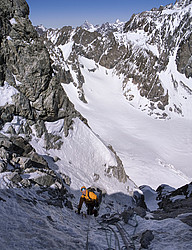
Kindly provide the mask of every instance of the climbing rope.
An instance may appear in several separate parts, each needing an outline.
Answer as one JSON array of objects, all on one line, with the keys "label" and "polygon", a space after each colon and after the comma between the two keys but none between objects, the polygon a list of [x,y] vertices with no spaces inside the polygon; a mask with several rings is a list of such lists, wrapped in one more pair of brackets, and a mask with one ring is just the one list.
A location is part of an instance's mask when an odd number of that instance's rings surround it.
[{"label": "climbing rope", "polygon": [[[123,226],[119,221],[120,216],[117,217],[117,214],[114,215],[107,219],[105,219],[101,222],[99,223],[103,226],[102,227],[101,229],[107,231],[107,230],[111,230],[111,233],[113,233],[115,237],[115,242],[117,242],[118,243],[117,245],[119,250],[123,249],[132,250],[130,249],[135,250],[135,246],[131,236],[129,235]],[[138,225],[138,223],[136,219],[136,216],[135,213],[133,218],[129,218],[128,222],[125,224],[127,224],[135,229],[134,230],[132,236],[135,234],[136,229]],[[125,245],[121,248],[120,247],[120,243],[118,236],[116,232],[112,227],[112,225],[115,226],[121,237]],[[110,249],[112,249],[111,246],[111,235],[110,238],[110,243],[109,241],[106,232],[106,238],[109,250]],[[115,244],[115,250],[116,248],[116,243]]]},{"label": "climbing rope", "polygon": [[92,216],[88,215],[86,216],[88,216],[88,220],[87,231],[86,246],[86,250],[89,250],[89,238],[90,224],[90,217]]},{"label": "climbing rope", "polygon": [[[117,234],[113,228],[111,226],[107,225],[107,227],[103,227],[100,229],[105,230],[106,234],[106,238],[108,247],[108,249],[114,249],[111,247],[112,243],[112,233],[114,234],[115,238],[115,250],[117,245],[118,249],[119,250],[120,250],[120,244],[119,239]],[[107,231],[110,231],[110,243],[108,240]]]},{"label": "climbing rope", "polygon": [[105,229],[104,228],[106,237],[108,248],[110,249],[111,248],[111,244],[112,234],[111,230],[109,230],[110,232],[110,243],[108,240],[107,229]]},{"label": "climbing rope", "polygon": [[131,249],[135,250],[134,242],[133,242],[131,238],[128,234],[124,228],[120,223],[120,222],[119,222],[114,225],[118,228],[117,229],[119,232],[125,245],[126,249]]}]

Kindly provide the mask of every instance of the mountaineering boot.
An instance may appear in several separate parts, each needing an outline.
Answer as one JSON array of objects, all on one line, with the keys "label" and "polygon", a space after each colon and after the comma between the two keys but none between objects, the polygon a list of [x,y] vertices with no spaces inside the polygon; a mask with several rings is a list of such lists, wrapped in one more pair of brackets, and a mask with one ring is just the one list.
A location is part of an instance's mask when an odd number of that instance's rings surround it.
[{"label": "mountaineering boot", "polygon": [[78,211],[80,210],[75,210],[75,214],[76,213],[82,216],[82,218],[85,217],[86,219],[87,215],[87,214],[83,212]]},{"label": "mountaineering boot", "polygon": [[97,210],[95,208],[93,211],[94,216],[97,217],[99,215]]}]

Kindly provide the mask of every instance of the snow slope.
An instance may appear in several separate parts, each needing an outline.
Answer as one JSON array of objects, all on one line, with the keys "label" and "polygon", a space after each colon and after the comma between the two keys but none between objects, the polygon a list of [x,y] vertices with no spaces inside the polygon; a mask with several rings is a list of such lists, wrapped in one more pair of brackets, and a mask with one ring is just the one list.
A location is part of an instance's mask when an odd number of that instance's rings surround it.
[{"label": "snow slope", "polygon": [[[192,181],[192,170],[189,163],[192,161],[192,140],[190,135],[192,134],[192,120],[189,118],[176,118],[169,120],[155,120],[129,105],[122,93],[122,79],[114,74],[112,70],[108,70],[98,65],[92,60],[87,59],[83,57],[79,57],[80,64],[84,66],[80,69],[85,79],[83,87],[87,104],[84,103],[79,100],[77,91],[73,83],[67,85],[63,83],[63,87],[70,99],[74,104],[76,109],[81,112],[83,116],[87,119],[90,126],[93,130],[107,144],[111,144],[117,152],[123,162],[124,167],[129,177],[138,185],[148,185],[155,189],[162,183],[167,184],[176,188]],[[94,68],[98,70],[94,71],[89,70]],[[74,72],[73,79],[77,78]]]},{"label": "snow slope", "polygon": [[[38,139],[35,135],[35,130],[33,131],[33,135],[32,139],[30,143],[36,150],[40,154],[44,156],[49,163],[49,166],[56,171],[66,175],[70,177],[71,181],[70,187],[74,190],[79,190],[82,185],[88,186],[86,187],[93,186],[98,187],[103,190],[109,194],[119,192],[127,193],[129,191],[131,195],[137,186],[130,180],[124,183],[118,181],[108,169],[111,166],[116,166],[117,164],[116,160],[114,155],[98,137],[98,136],[93,133],[90,128],[77,118],[76,118],[73,125],[73,129],[69,131],[68,137],[64,137],[64,120],[60,120],[55,122],[46,122],[46,127],[49,133],[60,136],[63,143],[60,149],[46,149],[45,146],[44,137]],[[60,159],[55,163],[49,158],[51,157],[53,158],[57,157]]]},{"label": "snow slope", "polygon": [[[96,218],[92,217],[84,218],[73,211],[64,207],[62,208],[49,205],[46,202],[47,196],[45,192],[41,197],[38,193],[39,189],[1,189],[0,192],[0,234],[1,238],[0,245],[0,249],[5,250],[11,250],[42,249],[50,250],[63,249],[67,250],[86,249],[90,249],[97,250],[113,248],[118,245],[113,232],[117,234],[119,240],[120,248],[118,249],[123,249],[124,243],[116,227],[109,224],[112,229],[111,232],[106,224],[101,223],[103,218]],[[191,249],[191,240],[192,236],[191,227],[180,221],[179,216],[175,219],[156,220],[152,220],[150,213],[147,220],[136,215],[126,225],[122,220],[119,224],[126,230],[126,234],[130,237],[134,237],[133,243],[136,249],[140,249],[140,244],[139,240],[142,233],[147,230],[152,230],[154,238],[148,249],[158,250],[163,249],[170,250]],[[129,200],[124,196],[106,196],[103,200],[101,210],[101,214],[105,214],[110,212],[120,214],[125,206],[129,206]],[[78,201],[78,193],[75,198],[74,203]]]}]

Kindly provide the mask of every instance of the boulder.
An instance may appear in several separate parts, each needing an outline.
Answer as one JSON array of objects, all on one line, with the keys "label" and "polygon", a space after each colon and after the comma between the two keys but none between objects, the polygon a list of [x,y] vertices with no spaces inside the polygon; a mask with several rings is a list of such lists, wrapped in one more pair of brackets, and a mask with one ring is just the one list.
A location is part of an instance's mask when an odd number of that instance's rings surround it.
[{"label": "boulder", "polygon": [[141,240],[140,238],[141,247],[145,249],[149,249],[148,248],[151,242],[154,238],[153,232],[150,230],[146,230],[146,231],[142,233]]},{"label": "boulder", "polygon": [[66,207],[72,210],[73,210],[73,206],[71,201],[68,200],[64,203],[65,207]]},{"label": "boulder", "polygon": [[15,184],[18,184],[22,179],[20,175],[16,172],[12,172],[14,173],[11,173],[8,177],[9,180]]},{"label": "boulder", "polygon": [[33,173],[29,179],[33,181],[38,184],[38,185],[43,186],[49,187],[55,183],[55,178],[52,177],[52,176],[45,173],[39,172],[41,171],[37,171]]},{"label": "boulder", "polygon": [[[22,137],[18,136],[13,136],[12,134],[12,137],[10,139],[12,143],[12,147],[15,152],[21,155],[26,157],[31,153],[35,151],[32,146],[31,146],[27,140]],[[15,151],[14,149],[15,147]]]}]

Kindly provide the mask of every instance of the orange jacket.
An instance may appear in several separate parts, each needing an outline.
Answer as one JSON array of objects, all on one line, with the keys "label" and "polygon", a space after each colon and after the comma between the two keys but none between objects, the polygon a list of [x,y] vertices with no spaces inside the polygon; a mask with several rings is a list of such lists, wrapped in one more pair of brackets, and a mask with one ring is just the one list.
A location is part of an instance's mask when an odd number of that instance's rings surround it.
[{"label": "orange jacket", "polygon": [[98,199],[97,195],[90,191],[86,190],[86,194],[85,195],[81,195],[78,207],[78,208],[80,211],[83,203],[84,201],[86,205],[90,205],[88,204],[95,205],[97,202],[98,204]]}]

